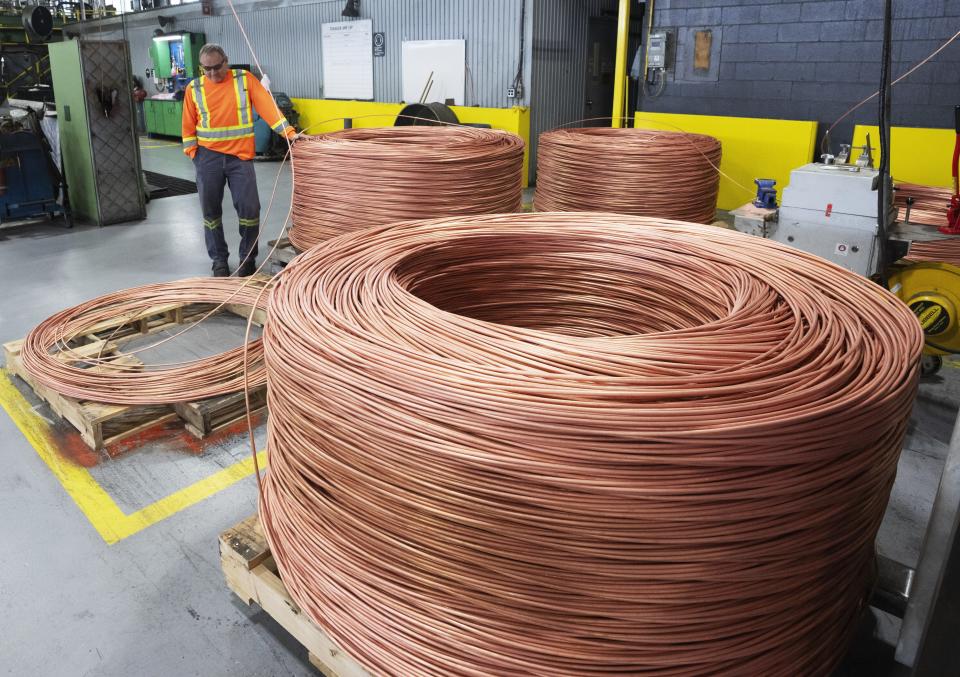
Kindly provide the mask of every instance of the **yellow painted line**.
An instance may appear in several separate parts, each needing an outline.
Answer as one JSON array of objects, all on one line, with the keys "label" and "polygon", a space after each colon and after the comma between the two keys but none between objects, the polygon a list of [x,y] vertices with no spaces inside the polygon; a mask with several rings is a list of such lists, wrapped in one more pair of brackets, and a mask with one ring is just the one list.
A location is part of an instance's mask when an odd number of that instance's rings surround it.
[{"label": "yellow painted line", "polygon": [[[237,462],[163,498],[131,514],[125,514],[87,469],[71,462],[61,456],[51,434],[49,424],[36,412],[11,381],[7,371],[0,372],[0,404],[84,515],[106,543],[113,544],[205,499],[253,474],[254,467],[252,458]],[[266,451],[261,451],[256,455],[261,468],[266,467]]]}]

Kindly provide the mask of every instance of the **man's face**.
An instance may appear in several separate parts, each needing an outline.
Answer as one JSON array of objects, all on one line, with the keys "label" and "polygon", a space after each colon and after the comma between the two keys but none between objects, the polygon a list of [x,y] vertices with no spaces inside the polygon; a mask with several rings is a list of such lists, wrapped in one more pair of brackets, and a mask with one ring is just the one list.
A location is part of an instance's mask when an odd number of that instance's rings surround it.
[{"label": "man's face", "polygon": [[204,54],[200,58],[200,64],[204,74],[215,83],[223,82],[229,72],[229,66],[227,57],[216,52]]}]

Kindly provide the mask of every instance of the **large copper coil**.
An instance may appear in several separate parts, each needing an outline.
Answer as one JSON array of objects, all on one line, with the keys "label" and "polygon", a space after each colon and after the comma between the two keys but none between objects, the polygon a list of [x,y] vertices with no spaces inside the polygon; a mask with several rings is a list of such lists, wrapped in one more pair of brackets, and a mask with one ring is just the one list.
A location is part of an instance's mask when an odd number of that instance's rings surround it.
[{"label": "large copper coil", "polygon": [[917,382],[923,335],[911,311],[885,289],[814,256],[732,231],[650,218],[594,213],[532,213],[407,222],[349,234],[313,248],[289,265],[273,292],[264,343],[271,417],[260,516],[283,579],[296,602],[342,647],[377,675],[654,674],[827,675],[838,664],[869,591],[875,538],[891,488]]},{"label": "large copper coil", "polygon": [[[126,405],[175,403],[218,396],[261,385],[265,382],[260,338],[247,345],[246,369],[243,344],[212,356],[175,363],[133,366],[127,359],[134,351],[111,355],[82,353],[71,347],[76,339],[89,334],[103,323],[112,323],[116,328],[102,333],[106,342],[127,325],[136,326],[145,311],[164,312],[188,304],[214,304],[210,311],[197,317],[200,322],[225,303],[266,310],[267,300],[261,283],[250,278],[193,278],[126,289],[99,297],[56,313],[39,324],[25,338],[21,353],[22,365],[36,381],[60,394],[85,400]],[[179,335],[189,333],[191,325],[186,325],[174,335],[159,339],[147,348],[174,340],[190,340]]]},{"label": "large copper coil", "polygon": [[293,224],[288,237],[298,249],[306,249],[324,240],[346,232],[400,220],[517,211],[521,209],[522,175],[524,144],[519,136],[505,131],[461,126],[410,126],[406,127],[357,128],[301,138],[293,146],[292,154],[295,177],[293,199]]},{"label": "large copper coil", "polygon": [[602,211],[708,223],[713,223],[717,206],[721,152],[721,141],[707,135],[679,132],[624,128],[570,128],[546,132],[540,136],[537,158],[537,178],[534,205],[538,211]]}]

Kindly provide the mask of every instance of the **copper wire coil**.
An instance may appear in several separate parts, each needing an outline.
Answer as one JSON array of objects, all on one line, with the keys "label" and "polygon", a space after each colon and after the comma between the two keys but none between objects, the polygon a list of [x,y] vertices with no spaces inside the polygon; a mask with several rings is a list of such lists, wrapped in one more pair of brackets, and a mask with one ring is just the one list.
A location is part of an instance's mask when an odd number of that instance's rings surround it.
[{"label": "copper wire coil", "polygon": [[911,242],[909,253],[903,260],[911,263],[918,262],[938,262],[945,263],[960,267],[960,238],[953,237],[922,241],[916,240]]},{"label": "copper wire coil", "polygon": [[[953,193],[950,189],[927,185],[897,182],[894,197],[894,205],[897,209],[897,221],[940,227],[947,225],[947,213]],[[914,200],[909,209],[909,220],[908,217],[908,199]]]},{"label": "copper wire coil", "polygon": [[874,538],[883,515],[916,387],[923,336],[913,314],[888,291],[814,256],[736,232],[662,220],[609,214],[535,213],[408,222],[346,235],[306,252],[286,269],[273,293],[264,343],[271,417],[260,516],[282,576],[295,601],[340,645],[375,674],[413,675],[592,674],[829,674],[841,656],[869,590]]},{"label": "copper wire coil", "polygon": [[[85,356],[71,361],[70,341],[86,334],[99,323],[129,316],[132,322],[143,311],[175,304],[230,304],[266,309],[267,297],[261,294],[264,285],[249,278],[193,278],[126,289],[99,297],[56,313],[39,324],[25,338],[20,356],[25,369],[36,381],[62,395],[90,401],[126,405],[174,403],[218,396],[261,385],[265,382],[261,339],[248,343],[245,381],[244,350],[242,345],[210,357],[173,364],[132,366],[122,360],[131,350],[119,356]],[[154,345],[176,339],[178,335],[158,340]]]},{"label": "copper wire coil", "polygon": [[295,176],[293,200],[293,226],[288,234],[292,245],[302,250],[342,233],[398,220],[487,213],[520,211],[524,144],[520,137],[505,131],[461,126],[409,126],[405,127],[357,128],[301,138],[293,145],[292,156]]},{"label": "copper wire coil", "polygon": [[538,211],[602,211],[710,223],[714,220],[717,205],[721,143],[715,138],[701,134],[626,128],[575,128],[550,131],[540,135],[537,159],[537,180],[534,205]]}]

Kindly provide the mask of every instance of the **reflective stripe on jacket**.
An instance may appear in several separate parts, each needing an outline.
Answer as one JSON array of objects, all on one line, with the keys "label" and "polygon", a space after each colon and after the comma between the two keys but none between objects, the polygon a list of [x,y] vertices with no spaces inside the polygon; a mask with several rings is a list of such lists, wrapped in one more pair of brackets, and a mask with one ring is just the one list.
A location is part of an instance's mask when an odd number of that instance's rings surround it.
[{"label": "reflective stripe on jacket", "polygon": [[235,69],[221,83],[215,83],[204,75],[190,82],[184,95],[182,127],[184,152],[193,158],[199,145],[244,159],[252,159],[255,153],[253,121],[255,111],[276,131],[286,136],[291,136],[296,133],[280,112],[271,94],[248,71]]}]

